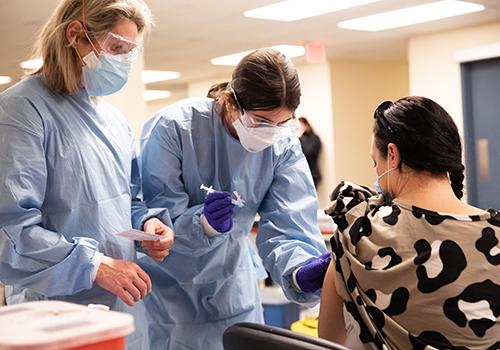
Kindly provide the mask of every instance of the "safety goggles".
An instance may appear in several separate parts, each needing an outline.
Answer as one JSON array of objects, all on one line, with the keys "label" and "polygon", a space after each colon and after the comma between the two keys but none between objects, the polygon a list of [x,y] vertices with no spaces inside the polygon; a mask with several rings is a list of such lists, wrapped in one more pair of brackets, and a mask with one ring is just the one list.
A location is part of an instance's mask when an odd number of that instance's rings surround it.
[{"label": "safety goggles", "polygon": [[85,1],[82,0],[82,24],[86,35],[94,49],[98,51],[94,46],[90,37],[94,38],[99,44],[102,50],[108,53],[115,60],[125,63],[132,63],[139,55],[142,50],[142,45],[127,39],[115,33],[109,32],[102,38],[99,38],[88,29],[85,18]]},{"label": "safety goggles", "polygon": [[277,123],[270,122],[269,120],[253,115],[255,114],[250,113],[242,107],[236,93],[231,87],[231,91],[233,95],[237,105],[241,113],[241,120],[243,125],[249,128],[260,128],[267,129],[272,128],[280,130],[284,133],[289,133],[293,134],[299,129],[299,124],[297,119],[294,114],[289,118],[284,121]]},{"label": "safety goggles", "polygon": [[91,38],[92,36],[98,42],[101,49],[110,55],[114,59],[121,62],[126,63],[132,63],[139,55],[142,50],[142,45],[127,39],[117,34],[109,32],[102,38],[98,38],[90,33]]},{"label": "safety goggles", "polygon": [[280,123],[271,123],[266,120],[253,115],[246,110],[242,109],[240,120],[245,127],[255,130],[257,132],[262,132],[268,134],[280,135],[280,138],[291,136],[295,134],[299,127],[299,124],[294,115],[285,121]]}]

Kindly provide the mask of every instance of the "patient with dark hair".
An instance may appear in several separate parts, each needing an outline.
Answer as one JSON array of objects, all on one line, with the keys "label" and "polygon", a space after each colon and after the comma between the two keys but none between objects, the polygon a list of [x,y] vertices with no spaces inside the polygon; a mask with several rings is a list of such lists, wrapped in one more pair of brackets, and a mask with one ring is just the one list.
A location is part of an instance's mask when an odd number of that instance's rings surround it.
[{"label": "patient with dark hair", "polygon": [[342,181],[331,194],[331,205],[326,211],[337,224],[337,230],[331,240],[333,257],[323,285],[319,325],[319,336],[356,349],[500,349],[500,248],[500,214],[494,209],[485,210],[474,207],[461,200],[463,193],[464,167],[462,163],[462,145],[456,125],[448,113],[438,103],[423,97],[409,96],[394,102],[384,101],[375,111],[371,155],[377,177],[374,189]]}]

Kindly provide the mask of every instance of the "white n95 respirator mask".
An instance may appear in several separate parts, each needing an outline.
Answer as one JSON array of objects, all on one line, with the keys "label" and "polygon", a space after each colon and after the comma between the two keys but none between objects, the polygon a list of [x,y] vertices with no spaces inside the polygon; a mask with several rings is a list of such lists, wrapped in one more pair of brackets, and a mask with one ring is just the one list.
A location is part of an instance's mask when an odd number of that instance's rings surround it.
[{"label": "white n95 respirator mask", "polygon": [[243,125],[240,119],[238,119],[232,123],[236,131],[240,142],[243,147],[250,152],[259,152],[270,146],[279,140],[271,136],[272,134],[261,133]]},{"label": "white n95 respirator mask", "polygon": [[[262,126],[265,123],[255,123],[253,117],[244,112],[239,119],[233,122],[233,124],[241,144],[244,148],[250,152],[259,152],[276,143],[282,139],[291,136],[295,133],[295,129],[290,126],[272,126],[269,124]],[[291,123],[293,126],[297,123]]]}]

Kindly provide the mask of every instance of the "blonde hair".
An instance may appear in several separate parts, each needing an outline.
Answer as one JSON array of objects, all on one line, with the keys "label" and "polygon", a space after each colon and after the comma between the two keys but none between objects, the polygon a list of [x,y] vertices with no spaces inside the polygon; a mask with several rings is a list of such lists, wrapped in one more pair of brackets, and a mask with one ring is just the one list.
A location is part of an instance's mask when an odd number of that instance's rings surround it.
[{"label": "blonde hair", "polygon": [[66,33],[67,27],[71,22],[76,20],[84,23],[87,30],[97,37],[104,35],[120,20],[125,19],[131,20],[136,24],[139,33],[147,32],[153,23],[150,10],[142,0],[84,0],[85,19],[82,15],[82,0],[63,0],[57,7],[39,34],[34,49],[34,56],[43,58],[43,66],[37,71],[30,74],[41,74],[44,81],[50,88],[62,93],[74,95],[79,91],[81,79],[81,71],[77,54],[68,41]]}]

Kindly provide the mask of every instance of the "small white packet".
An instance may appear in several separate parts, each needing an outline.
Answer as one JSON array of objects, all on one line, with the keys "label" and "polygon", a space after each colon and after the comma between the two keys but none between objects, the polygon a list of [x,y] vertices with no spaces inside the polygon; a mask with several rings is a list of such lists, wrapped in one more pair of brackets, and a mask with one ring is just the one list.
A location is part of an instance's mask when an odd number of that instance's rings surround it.
[{"label": "small white packet", "polygon": [[142,231],[134,229],[130,229],[125,231],[117,233],[115,235],[129,239],[133,240],[142,241],[150,241],[159,240],[163,237],[162,236],[154,234],[149,233]]}]

